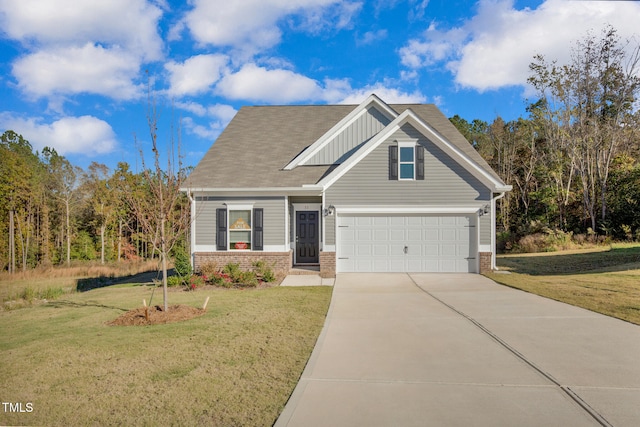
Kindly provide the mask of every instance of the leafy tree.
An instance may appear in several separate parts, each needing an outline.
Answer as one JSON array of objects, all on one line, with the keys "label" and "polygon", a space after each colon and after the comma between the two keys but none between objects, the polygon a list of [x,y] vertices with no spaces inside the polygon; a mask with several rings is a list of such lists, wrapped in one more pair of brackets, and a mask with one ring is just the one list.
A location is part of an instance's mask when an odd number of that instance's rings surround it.
[{"label": "leafy tree", "polygon": [[[590,33],[573,48],[572,58],[569,64],[559,66],[556,61],[548,63],[542,55],[538,55],[530,66],[531,74],[529,81],[538,92],[540,99],[532,110],[541,126],[550,146],[552,173],[562,186],[566,206],[574,170],[580,179],[585,218],[591,221],[591,229],[596,230],[598,215],[602,224],[606,221],[607,207],[606,195],[610,169],[613,159],[627,148],[625,143],[632,139],[637,127],[631,125],[635,118],[634,105],[640,92],[640,78],[637,73],[640,60],[640,46],[621,41],[613,27],[608,26],[603,29],[600,39]],[[596,212],[600,204],[600,213]]]}]

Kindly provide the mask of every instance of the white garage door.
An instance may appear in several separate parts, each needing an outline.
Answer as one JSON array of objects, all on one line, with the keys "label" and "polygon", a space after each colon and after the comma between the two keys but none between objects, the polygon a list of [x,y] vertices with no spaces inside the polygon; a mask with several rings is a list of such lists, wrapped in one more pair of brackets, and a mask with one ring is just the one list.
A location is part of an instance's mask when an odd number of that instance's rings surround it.
[{"label": "white garage door", "polygon": [[477,238],[475,215],[360,215],[352,215],[345,214],[337,216],[337,272],[476,272]]}]

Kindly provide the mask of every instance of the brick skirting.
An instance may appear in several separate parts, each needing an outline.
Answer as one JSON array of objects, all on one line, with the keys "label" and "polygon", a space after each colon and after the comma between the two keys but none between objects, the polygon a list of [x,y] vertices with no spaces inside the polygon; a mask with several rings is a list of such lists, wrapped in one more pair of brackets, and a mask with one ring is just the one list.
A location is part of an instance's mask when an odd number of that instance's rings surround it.
[{"label": "brick skirting", "polygon": [[323,278],[336,278],[336,252],[328,252],[320,251],[320,276]]},{"label": "brick skirting", "polygon": [[479,273],[481,274],[489,272],[493,271],[492,270],[492,253],[490,252],[481,252],[479,253],[480,263],[480,269]]},{"label": "brick skirting", "polygon": [[194,269],[197,273],[202,265],[209,262],[215,262],[221,268],[230,263],[239,263],[241,269],[251,269],[256,261],[262,260],[272,267],[275,273],[280,273],[287,274],[292,266],[292,251],[284,252],[259,252],[257,251],[249,252],[221,251],[219,252],[200,252],[194,253]]}]

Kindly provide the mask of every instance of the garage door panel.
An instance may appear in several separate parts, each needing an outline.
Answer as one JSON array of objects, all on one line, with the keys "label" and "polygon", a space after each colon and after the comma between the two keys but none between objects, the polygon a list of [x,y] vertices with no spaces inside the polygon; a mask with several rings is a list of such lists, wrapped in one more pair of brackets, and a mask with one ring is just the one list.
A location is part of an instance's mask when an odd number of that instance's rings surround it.
[{"label": "garage door panel", "polygon": [[387,257],[391,255],[390,252],[390,248],[388,245],[384,244],[374,244],[373,247],[373,255],[376,257]]},{"label": "garage door panel", "polygon": [[405,241],[406,237],[406,230],[402,229],[393,228],[389,230],[389,240],[393,242],[398,241]]},{"label": "garage door panel", "polygon": [[337,239],[338,263],[337,268],[339,272],[353,271],[390,272],[472,272],[476,271],[477,232],[475,226],[475,215],[340,215],[337,217],[338,233]]}]

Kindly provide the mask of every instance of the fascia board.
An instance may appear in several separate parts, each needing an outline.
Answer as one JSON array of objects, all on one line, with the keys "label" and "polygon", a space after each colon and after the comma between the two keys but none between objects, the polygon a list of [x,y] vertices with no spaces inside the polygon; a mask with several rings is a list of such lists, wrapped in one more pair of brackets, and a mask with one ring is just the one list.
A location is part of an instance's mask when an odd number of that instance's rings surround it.
[{"label": "fascia board", "polygon": [[336,214],[421,214],[475,214],[479,212],[479,209],[487,202],[481,203],[476,206],[444,207],[422,206],[336,206],[335,209]]},{"label": "fascia board", "polygon": [[364,101],[353,110],[316,141],[308,147],[299,155],[283,168],[285,170],[290,170],[300,165],[304,164],[321,150],[334,137],[343,131],[357,120],[361,116],[366,112],[368,107],[374,105],[390,119],[394,119],[397,115],[390,107],[374,94],[372,94]]},{"label": "fascia board", "polygon": [[256,194],[282,195],[289,194],[298,194],[303,193],[313,195],[322,193],[323,188],[322,186],[314,185],[307,185],[302,187],[263,187],[241,188],[213,188],[209,187],[187,188],[180,188],[180,191],[193,194],[196,193],[215,193],[227,195],[236,194],[246,195],[247,193]]},{"label": "fascia board", "polygon": [[511,191],[505,188],[509,187],[498,181],[486,171],[469,158],[466,154],[452,144],[447,140],[438,132],[415,115],[411,109],[407,109],[392,122],[345,162],[337,168],[330,174],[318,183],[326,189],[334,183],[356,164],[369,154],[383,141],[389,137],[403,125],[408,123],[413,125],[420,132],[426,136],[447,153],[455,159],[468,171],[486,185],[493,191]]}]

